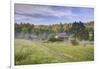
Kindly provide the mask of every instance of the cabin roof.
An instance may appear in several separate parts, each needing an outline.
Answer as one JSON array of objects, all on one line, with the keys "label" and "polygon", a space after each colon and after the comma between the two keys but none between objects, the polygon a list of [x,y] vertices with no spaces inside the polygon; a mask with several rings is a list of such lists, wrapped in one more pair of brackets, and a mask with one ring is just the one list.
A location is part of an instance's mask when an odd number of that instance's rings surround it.
[{"label": "cabin roof", "polygon": [[60,33],[56,33],[57,36],[62,37],[68,37],[68,34],[66,32],[62,32]]}]

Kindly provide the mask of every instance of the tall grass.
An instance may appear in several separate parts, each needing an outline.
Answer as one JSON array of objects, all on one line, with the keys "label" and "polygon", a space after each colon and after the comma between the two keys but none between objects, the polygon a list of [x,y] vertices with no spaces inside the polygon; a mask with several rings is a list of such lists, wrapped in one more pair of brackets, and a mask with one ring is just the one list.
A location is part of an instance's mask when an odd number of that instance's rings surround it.
[{"label": "tall grass", "polygon": [[32,41],[28,40],[16,39],[15,42],[15,65],[23,65],[32,64],[36,64],[51,63],[56,63],[69,62],[84,61],[93,61],[94,59],[94,46],[89,44],[88,45],[84,47],[84,45],[80,44],[81,45],[74,46],[69,43],[65,42],[45,42],[45,43],[41,41]]}]

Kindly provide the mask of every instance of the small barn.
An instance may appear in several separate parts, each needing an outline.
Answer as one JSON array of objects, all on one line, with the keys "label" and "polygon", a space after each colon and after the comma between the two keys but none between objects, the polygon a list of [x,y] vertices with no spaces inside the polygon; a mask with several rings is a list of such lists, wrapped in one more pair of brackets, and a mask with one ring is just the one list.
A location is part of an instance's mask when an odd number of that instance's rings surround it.
[{"label": "small barn", "polygon": [[55,38],[59,38],[63,41],[68,41],[69,37],[68,33],[64,32],[60,32],[62,33],[56,33],[56,34]]}]

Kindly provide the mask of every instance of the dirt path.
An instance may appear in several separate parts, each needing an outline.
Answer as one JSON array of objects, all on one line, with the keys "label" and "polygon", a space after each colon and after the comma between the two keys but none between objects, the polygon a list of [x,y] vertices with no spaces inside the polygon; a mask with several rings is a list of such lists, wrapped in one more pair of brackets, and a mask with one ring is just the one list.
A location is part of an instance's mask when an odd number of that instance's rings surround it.
[{"label": "dirt path", "polygon": [[43,48],[43,49],[48,51],[48,52],[61,57],[68,58],[73,58],[73,56],[65,53],[60,50],[55,49],[47,46],[41,43],[41,48]]}]

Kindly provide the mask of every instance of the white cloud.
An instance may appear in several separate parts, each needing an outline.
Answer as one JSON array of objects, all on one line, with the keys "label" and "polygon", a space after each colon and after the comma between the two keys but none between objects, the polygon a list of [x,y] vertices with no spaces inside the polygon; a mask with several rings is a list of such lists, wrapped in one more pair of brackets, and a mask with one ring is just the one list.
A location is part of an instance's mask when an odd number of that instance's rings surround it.
[{"label": "white cloud", "polygon": [[37,14],[45,16],[52,16],[59,17],[60,18],[64,16],[64,17],[69,16],[75,16],[77,15],[73,14],[71,10],[65,10],[67,9],[63,10],[55,10],[49,6],[43,6],[39,5],[41,6],[33,5],[28,5],[20,4],[16,4],[15,7],[15,12],[17,12],[23,14],[23,13],[26,14],[32,15]]},{"label": "white cloud", "polygon": [[32,17],[28,17],[20,15],[15,15],[15,21],[28,21],[26,22],[31,21],[38,22],[44,20],[43,18],[38,18]]}]

